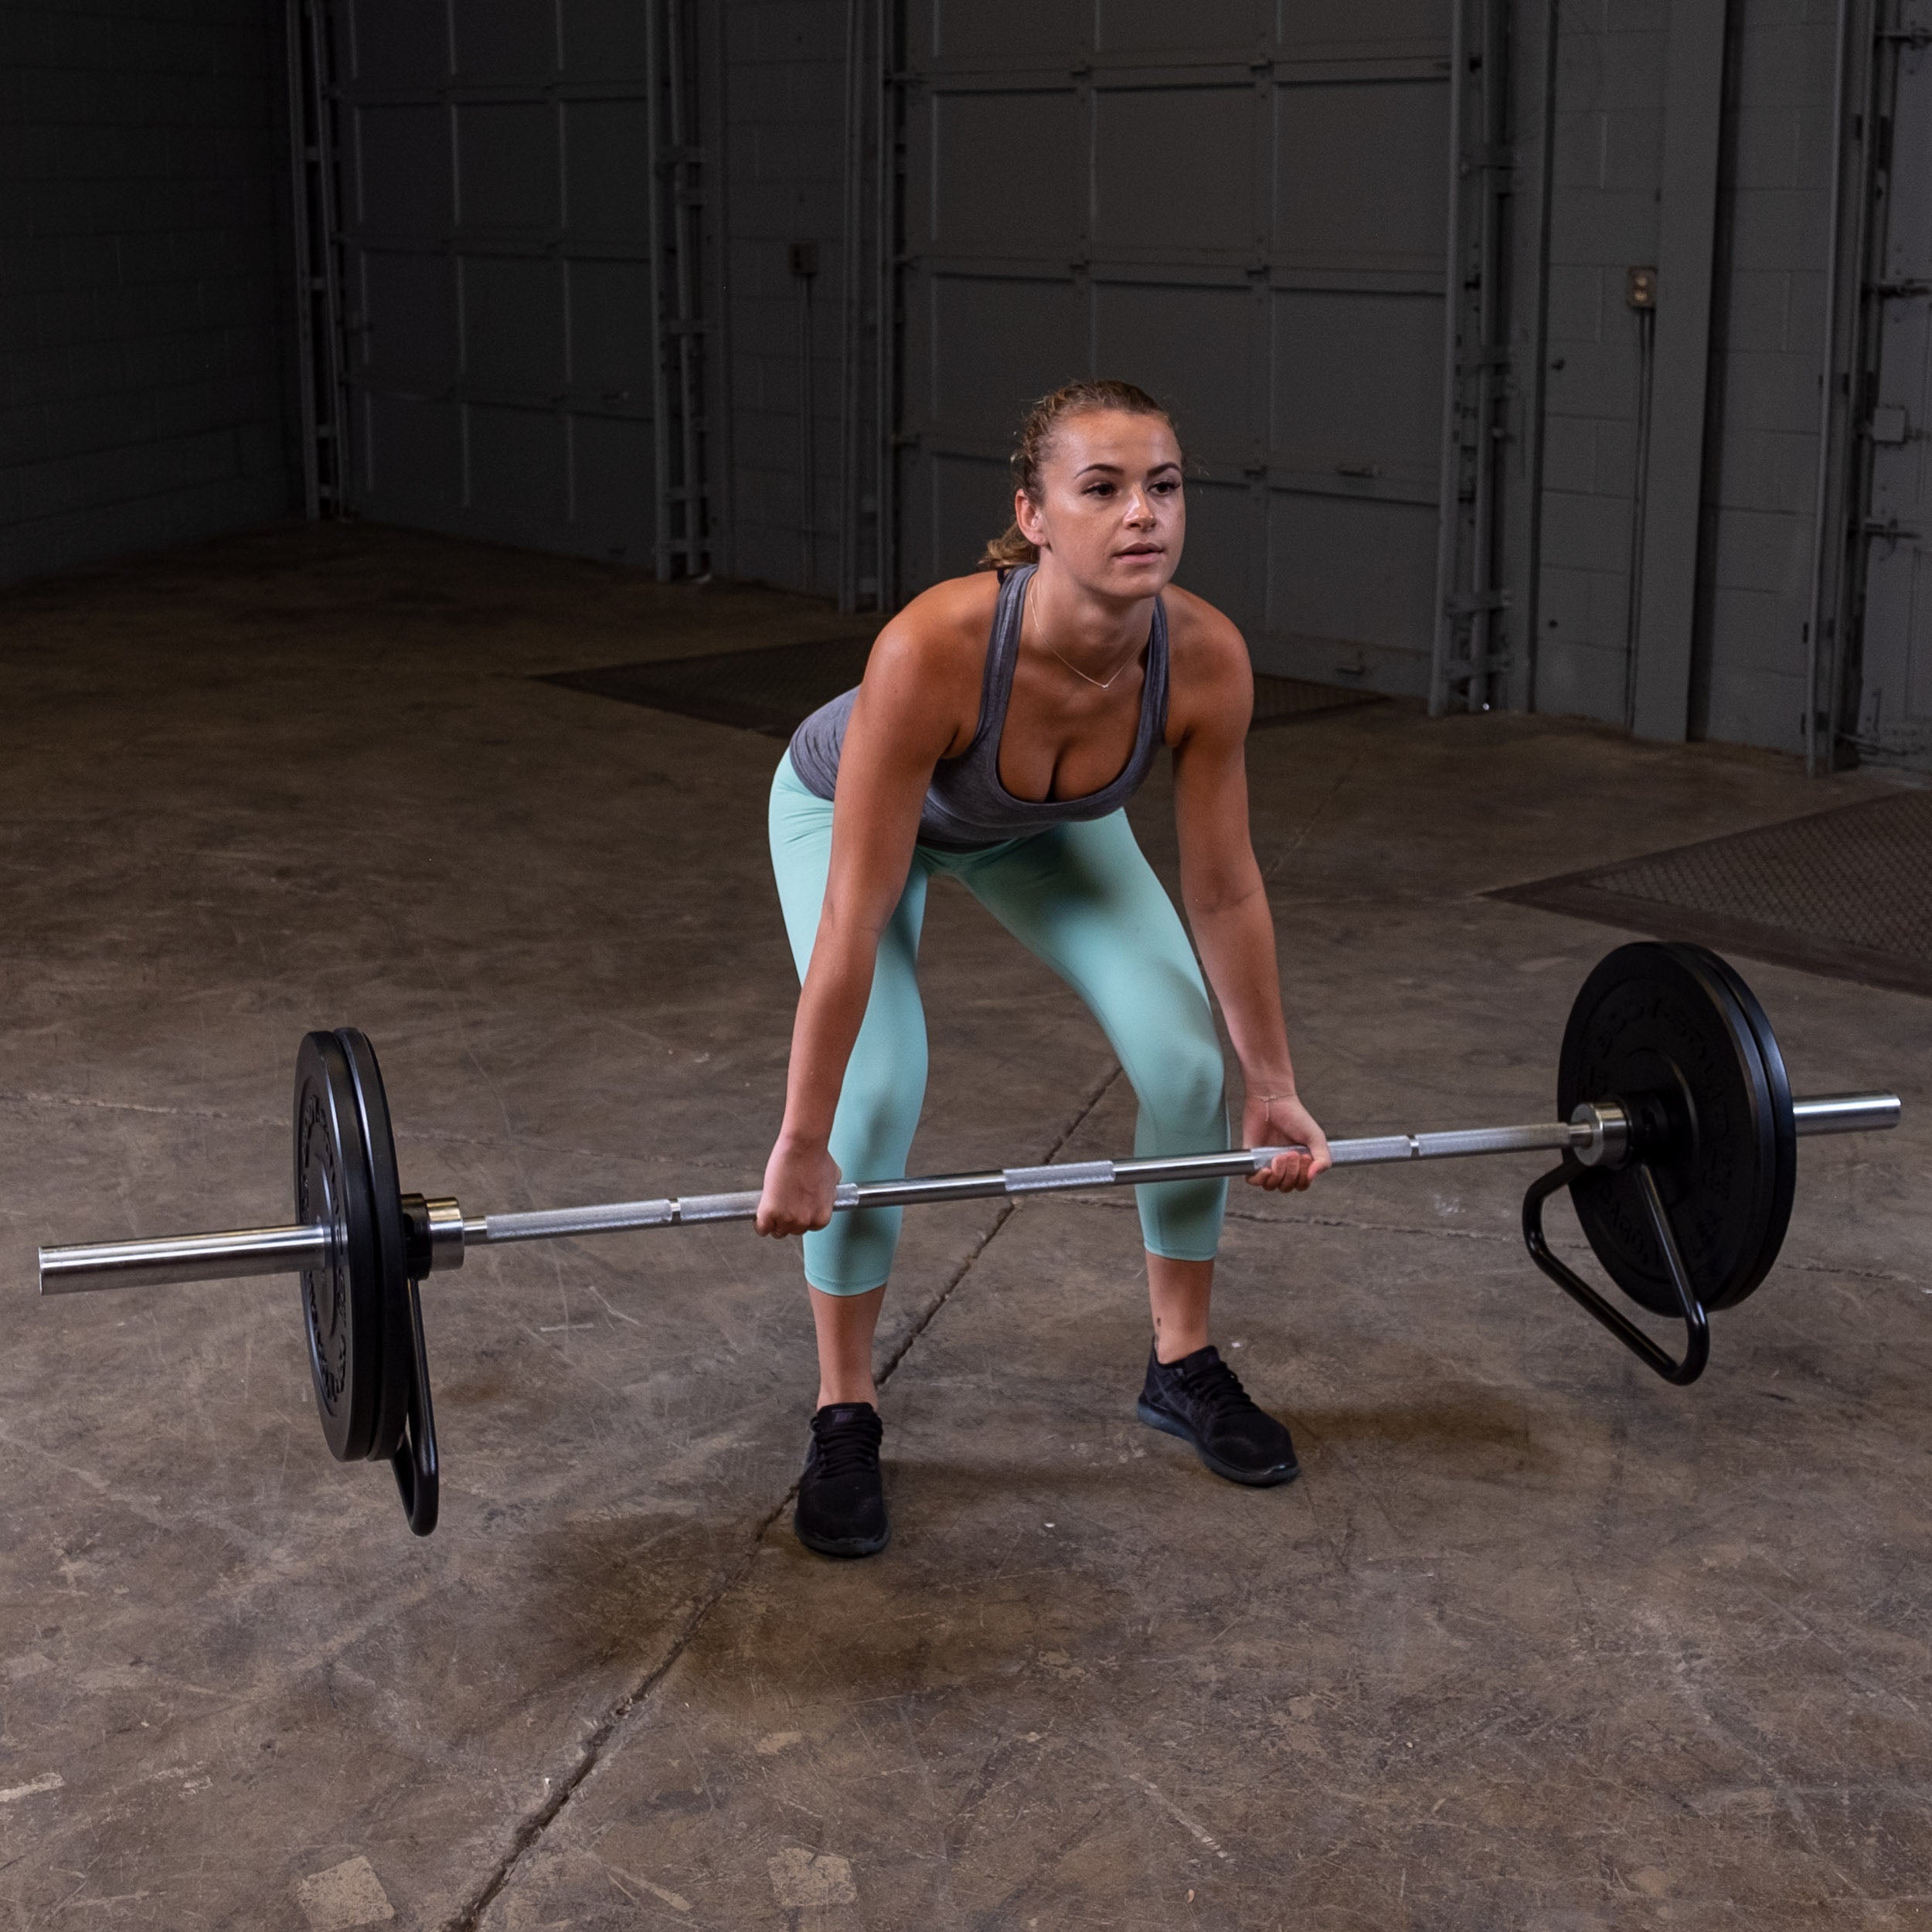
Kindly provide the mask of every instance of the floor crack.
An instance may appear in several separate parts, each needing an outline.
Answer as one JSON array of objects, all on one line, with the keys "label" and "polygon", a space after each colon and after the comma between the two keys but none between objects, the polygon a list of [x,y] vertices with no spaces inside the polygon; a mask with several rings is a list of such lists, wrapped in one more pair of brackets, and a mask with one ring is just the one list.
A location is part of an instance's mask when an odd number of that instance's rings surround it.
[{"label": "floor crack", "polygon": [[[606,1712],[580,1749],[577,1761],[547,1799],[515,1829],[508,1849],[471,1899],[444,1923],[444,1932],[478,1932],[484,1915],[580,1787],[601,1763],[625,1719],[660,1684],[696,1638],[710,1614],[750,1570],[766,1534],[794,1499],[795,1480],[757,1525],[739,1560],[683,1621],[666,1653]],[[876,1375],[882,1387],[934,1320],[1016,1209],[1018,1202],[1008,1199],[923,1313],[906,1332]],[[1117,1063],[1093,1086],[1040,1158],[1049,1162],[1065,1148],[1122,1073]]]}]

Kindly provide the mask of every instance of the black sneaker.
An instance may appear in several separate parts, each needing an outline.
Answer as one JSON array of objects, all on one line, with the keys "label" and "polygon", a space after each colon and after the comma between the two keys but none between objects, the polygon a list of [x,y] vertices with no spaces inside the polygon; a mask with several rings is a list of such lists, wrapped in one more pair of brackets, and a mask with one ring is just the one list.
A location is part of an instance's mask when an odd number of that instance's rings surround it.
[{"label": "black sneaker", "polygon": [[1211,1344],[1170,1364],[1161,1364],[1151,1347],[1145,1386],[1137,1406],[1142,1422],[1189,1442],[1208,1469],[1230,1481],[1251,1486],[1271,1486],[1292,1481],[1299,1471],[1288,1429],[1256,1406]]},{"label": "black sneaker", "polygon": [[795,1534],[808,1548],[830,1556],[866,1556],[883,1549],[889,1538],[879,1461],[883,1425],[873,1405],[867,1403],[828,1404],[816,1411],[811,1423],[811,1441],[801,1477],[794,1517]]}]

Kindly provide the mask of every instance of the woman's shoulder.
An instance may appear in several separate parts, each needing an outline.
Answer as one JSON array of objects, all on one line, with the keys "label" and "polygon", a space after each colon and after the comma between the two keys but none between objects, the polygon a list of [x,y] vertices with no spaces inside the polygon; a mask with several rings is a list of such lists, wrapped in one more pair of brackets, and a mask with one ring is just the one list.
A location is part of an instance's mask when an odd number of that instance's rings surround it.
[{"label": "woman's shoulder", "polygon": [[986,650],[998,587],[989,573],[942,581],[920,594],[892,617],[877,634],[869,657],[857,710],[873,726],[906,743],[924,743],[930,735],[940,757],[964,750],[978,724]]},{"label": "woman's shoulder", "polygon": [[874,668],[916,671],[927,679],[970,673],[976,692],[1000,587],[993,572],[987,571],[942,580],[920,593],[896,613],[877,634],[868,667],[869,677]]},{"label": "woman's shoulder", "polygon": [[1212,694],[1223,692],[1244,703],[1251,702],[1252,668],[1246,642],[1238,627],[1218,608],[1198,596],[1171,583],[1162,594],[1168,624],[1172,679],[1178,692],[1189,688]]}]

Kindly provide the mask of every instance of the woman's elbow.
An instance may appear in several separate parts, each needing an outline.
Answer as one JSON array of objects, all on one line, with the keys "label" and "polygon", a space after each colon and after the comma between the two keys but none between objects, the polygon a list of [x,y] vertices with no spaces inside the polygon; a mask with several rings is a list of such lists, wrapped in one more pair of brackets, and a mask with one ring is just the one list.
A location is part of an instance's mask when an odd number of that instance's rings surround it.
[{"label": "woman's elbow", "polygon": [[1215,870],[1183,883],[1182,899],[1192,919],[1221,917],[1264,896],[1264,886],[1257,867]]}]

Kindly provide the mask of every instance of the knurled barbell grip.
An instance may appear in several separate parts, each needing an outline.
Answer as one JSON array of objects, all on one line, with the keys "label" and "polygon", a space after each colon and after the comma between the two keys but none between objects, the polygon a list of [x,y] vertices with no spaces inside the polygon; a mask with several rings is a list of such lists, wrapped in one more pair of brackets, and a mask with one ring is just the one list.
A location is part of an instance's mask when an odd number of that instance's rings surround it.
[{"label": "knurled barbell grip", "polygon": [[[40,1291],[52,1294],[300,1272],[325,1264],[330,1256],[330,1231],[318,1226],[285,1226],[113,1243],[43,1247],[39,1252]],[[840,1184],[834,1199],[838,1211],[1243,1175],[1257,1172],[1290,1148],[1271,1147],[1177,1157],[1050,1164],[954,1175]],[[469,1247],[753,1219],[760,1193],[750,1191],[465,1217],[454,1201],[435,1200],[434,1267],[451,1267]],[[1599,1141],[1600,1127],[1579,1121],[1388,1135],[1331,1141],[1332,1162],[1338,1167],[1542,1151],[1581,1152]],[[1894,1094],[1872,1093],[1804,1097],[1794,1102],[1795,1131],[1802,1135],[1879,1130],[1897,1125],[1901,1104]]]}]

